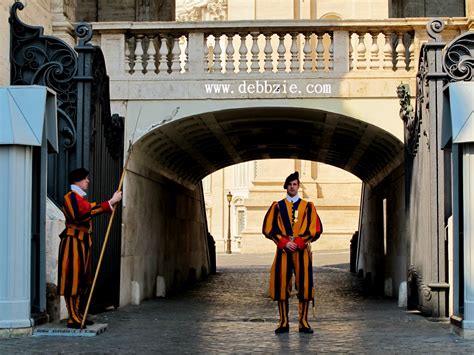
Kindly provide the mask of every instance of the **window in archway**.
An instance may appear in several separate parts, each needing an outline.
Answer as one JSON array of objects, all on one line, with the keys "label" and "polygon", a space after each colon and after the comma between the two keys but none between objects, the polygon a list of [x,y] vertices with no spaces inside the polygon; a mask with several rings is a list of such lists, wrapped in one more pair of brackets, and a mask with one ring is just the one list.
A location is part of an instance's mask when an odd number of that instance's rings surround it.
[{"label": "window in archway", "polygon": [[237,231],[239,236],[242,232],[245,228],[246,218],[245,214],[245,210],[241,209],[239,210],[238,211],[238,225],[237,223],[238,229]]},{"label": "window in archway", "polygon": [[328,19],[335,20],[342,20],[342,16],[336,13],[327,13],[323,15],[322,14],[321,19],[325,19],[330,20]]}]

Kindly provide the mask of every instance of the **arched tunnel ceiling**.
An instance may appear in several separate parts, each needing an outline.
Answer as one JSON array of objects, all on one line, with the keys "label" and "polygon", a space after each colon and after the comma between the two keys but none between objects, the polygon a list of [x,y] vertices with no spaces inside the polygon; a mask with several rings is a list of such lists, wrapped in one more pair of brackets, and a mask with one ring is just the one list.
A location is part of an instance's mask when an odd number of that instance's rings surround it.
[{"label": "arched tunnel ceiling", "polygon": [[194,185],[207,175],[222,168],[239,163],[252,160],[274,158],[294,158],[321,162],[341,168],[359,177],[362,181],[374,185],[385,177],[403,161],[403,144],[397,138],[385,131],[371,124],[345,116],[318,110],[270,107],[272,108],[248,108],[220,111],[192,116],[162,125],[149,133],[137,142],[136,146],[143,154],[147,154],[158,164],[153,170],[159,170],[166,176],[170,176],[187,185]]}]

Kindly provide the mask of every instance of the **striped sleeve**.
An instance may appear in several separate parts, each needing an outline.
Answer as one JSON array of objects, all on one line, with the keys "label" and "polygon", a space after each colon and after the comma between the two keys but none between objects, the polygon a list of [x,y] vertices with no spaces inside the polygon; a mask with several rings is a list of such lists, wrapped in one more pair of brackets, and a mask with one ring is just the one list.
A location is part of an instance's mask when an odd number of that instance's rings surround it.
[{"label": "striped sleeve", "polygon": [[300,236],[305,242],[311,242],[315,241],[319,238],[323,231],[323,227],[320,219],[318,215],[315,207],[313,203],[309,202],[306,208],[306,227],[303,234]]},{"label": "striped sleeve", "polygon": [[64,201],[64,212],[68,221],[75,223],[82,223],[90,221],[91,218],[97,215],[104,213],[111,212],[112,210],[108,201],[102,202],[99,206],[96,202],[91,203],[74,192],[70,192],[65,196]]},{"label": "striped sleeve", "polygon": [[279,210],[277,202],[273,202],[271,206],[265,215],[263,224],[262,231],[265,237],[273,241],[278,245],[281,239],[283,234],[279,226],[278,220]]}]

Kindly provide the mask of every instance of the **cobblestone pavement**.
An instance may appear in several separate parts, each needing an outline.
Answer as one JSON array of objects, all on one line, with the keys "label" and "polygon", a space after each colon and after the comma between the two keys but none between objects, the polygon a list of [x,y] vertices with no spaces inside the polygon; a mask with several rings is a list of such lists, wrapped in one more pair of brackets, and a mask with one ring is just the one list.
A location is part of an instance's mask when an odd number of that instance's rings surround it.
[{"label": "cobblestone pavement", "polygon": [[[290,299],[290,334],[274,335],[274,329],[278,320],[276,304],[267,297],[268,271],[272,255],[247,256],[233,255],[218,255],[218,274],[198,284],[191,290],[163,299],[156,299],[143,302],[140,306],[130,306],[92,316],[96,322],[108,322],[110,328],[104,333],[93,338],[65,337],[21,337],[0,339],[0,353],[33,352],[58,353],[155,353],[276,353],[335,352],[379,353],[474,353],[474,341],[467,341],[450,334],[448,322],[433,322],[421,316],[399,308],[393,300],[363,296],[358,279],[347,271],[347,264],[323,265],[319,262],[315,266],[316,298],[316,317],[310,320],[315,331],[313,335],[299,334],[297,330],[297,299]],[[342,252],[339,257],[348,259]]]}]

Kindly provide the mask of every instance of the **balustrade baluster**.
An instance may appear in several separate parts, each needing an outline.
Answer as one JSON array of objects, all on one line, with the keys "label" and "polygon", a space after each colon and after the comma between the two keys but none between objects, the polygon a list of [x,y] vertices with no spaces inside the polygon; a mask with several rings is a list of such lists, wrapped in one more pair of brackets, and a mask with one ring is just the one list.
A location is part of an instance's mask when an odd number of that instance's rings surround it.
[{"label": "balustrade baluster", "polygon": [[209,53],[208,38],[209,36],[204,38],[204,72],[206,72],[206,73],[211,71],[211,66]]},{"label": "balustrade baluster", "polygon": [[257,32],[252,32],[251,34],[253,43],[251,49],[252,56],[251,63],[251,72],[256,73],[258,73],[260,68],[258,53],[259,55],[258,39],[259,33]]},{"label": "balustrade baluster", "polygon": [[239,56],[240,54],[239,63],[239,72],[247,72],[248,69],[247,64],[247,57],[248,49],[246,44],[247,34],[248,33],[240,33],[240,38],[241,40],[239,50]]},{"label": "balustrade baluster", "polygon": [[156,52],[154,44],[154,37],[149,37],[149,41],[147,51],[147,59],[146,72],[150,74],[154,74],[156,70],[156,66],[155,61]]},{"label": "balustrade baluster", "polygon": [[306,72],[310,72],[312,71],[312,67],[311,46],[311,42],[310,44],[311,37],[311,33],[306,32],[308,33],[304,33],[305,41],[304,48],[303,46],[304,59],[303,70]]},{"label": "balustrade baluster", "polygon": [[328,68],[329,71],[333,71],[334,67],[334,42],[333,33],[330,32],[329,34],[328,32],[330,44],[329,49]]},{"label": "balustrade baluster", "polygon": [[405,46],[403,41],[404,35],[404,33],[399,33],[398,36],[398,43],[396,47],[396,66],[397,70],[401,70],[405,69],[406,71],[406,61]]},{"label": "balustrade baluster", "polygon": [[222,71],[221,64],[221,54],[222,52],[220,44],[221,37],[220,39],[220,34],[215,34],[214,36],[215,38],[214,53],[213,72],[220,72]]},{"label": "balustrade baluster", "polygon": [[385,32],[384,34],[385,38],[384,51],[383,49],[384,54],[383,63],[383,69],[386,70],[393,70],[393,56],[392,37],[392,33],[390,32]]},{"label": "balustrade baluster", "polygon": [[410,35],[409,57],[409,61],[408,65],[409,71],[413,71],[415,66],[415,57],[414,46],[414,36],[412,35]]},{"label": "balustrade baluster", "polygon": [[324,33],[317,33],[317,38],[316,57],[316,67],[317,71],[323,71],[325,67],[324,62],[324,50],[323,37]]},{"label": "balustrade baluster", "polygon": [[134,55],[135,57],[134,74],[143,74],[144,67],[143,66],[143,55],[144,53],[142,43],[142,39],[143,35],[136,35],[136,43]]},{"label": "balustrade baluster", "polygon": [[161,34],[160,37],[161,39],[161,43],[159,51],[160,58],[159,63],[159,74],[164,74],[168,72],[168,51],[169,53],[167,36],[165,34]]},{"label": "balustrade baluster", "polygon": [[172,74],[175,74],[180,72],[181,71],[180,58],[180,54],[181,52],[179,44],[179,40],[180,36],[175,36],[174,38],[173,36],[173,41],[172,54],[171,52],[172,57],[171,62],[172,62],[171,69]]},{"label": "balustrade baluster", "polygon": [[380,68],[379,50],[378,41],[378,33],[374,32],[370,33],[371,37],[372,43],[370,51],[371,52],[370,63],[370,69],[372,69],[376,70]]},{"label": "balustrade baluster", "polygon": [[286,50],[284,42],[285,38],[285,34],[279,34],[279,45],[277,49],[278,56],[277,71],[280,72],[284,72],[286,68],[285,56]]},{"label": "balustrade baluster", "polygon": [[296,32],[292,32],[294,33],[291,33],[292,38],[292,42],[290,50],[291,55],[290,70],[292,72],[299,72],[299,68],[300,66],[298,56],[299,56],[298,45],[298,33]]},{"label": "balustrade baluster", "polygon": [[355,65],[355,59],[356,61],[355,54],[355,49],[353,43],[353,38],[354,32],[351,32],[349,36],[349,70],[353,70]]},{"label": "balustrade baluster", "polygon": [[131,68],[130,57],[130,40],[132,39],[128,38],[130,39],[125,39],[125,71],[126,73],[130,73]]},{"label": "balustrade baluster", "polygon": [[231,73],[235,72],[234,71],[234,60],[233,55],[235,51],[234,52],[233,41],[233,36],[234,35],[231,34],[227,35],[227,39],[226,58],[226,72]]},{"label": "balustrade baluster", "polygon": [[265,38],[265,42],[266,42],[264,49],[265,56],[264,63],[264,71],[269,72],[273,71],[273,66],[272,55],[273,49],[271,44],[271,40],[272,34],[270,33],[266,33],[264,34]]},{"label": "balustrade baluster", "polygon": [[184,37],[184,43],[185,47],[184,56],[184,63],[182,72],[188,72],[189,70],[189,41],[188,37]]},{"label": "balustrade baluster", "polygon": [[359,70],[363,70],[367,68],[367,66],[366,59],[367,61],[366,52],[367,50],[365,44],[364,39],[365,41],[365,34],[361,34],[357,33],[359,44],[358,42],[357,51],[357,60],[356,62],[358,71]]}]

